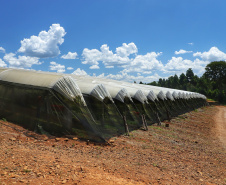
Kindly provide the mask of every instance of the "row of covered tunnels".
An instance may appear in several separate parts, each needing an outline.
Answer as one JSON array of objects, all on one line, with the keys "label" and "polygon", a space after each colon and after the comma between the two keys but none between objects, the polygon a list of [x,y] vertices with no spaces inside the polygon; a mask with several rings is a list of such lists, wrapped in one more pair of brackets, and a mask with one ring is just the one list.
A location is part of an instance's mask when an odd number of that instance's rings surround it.
[{"label": "row of covered tunnels", "polygon": [[0,68],[0,118],[4,118],[28,129],[43,133],[54,135],[75,135],[80,138],[103,142],[114,136],[122,134],[128,134],[131,130],[142,128],[147,131],[147,126],[155,123],[160,124],[162,120],[170,119],[178,115],[198,108],[207,104],[205,96],[197,93],[147,85],[137,84],[94,77],[69,74],[64,74],[25,70],[18,69]]}]

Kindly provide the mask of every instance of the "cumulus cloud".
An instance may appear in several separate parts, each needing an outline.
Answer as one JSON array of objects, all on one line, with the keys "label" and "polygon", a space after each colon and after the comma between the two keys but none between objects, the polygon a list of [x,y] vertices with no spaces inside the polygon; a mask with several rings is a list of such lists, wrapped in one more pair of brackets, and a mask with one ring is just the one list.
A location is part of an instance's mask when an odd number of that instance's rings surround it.
[{"label": "cumulus cloud", "polygon": [[127,64],[131,60],[126,56],[124,56],[122,57],[117,54],[114,54],[110,49],[109,51],[109,47],[105,44],[101,46],[102,57],[103,65],[104,63],[105,67],[110,66],[121,66]]},{"label": "cumulus cloud", "polygon": [[50,67],[49,65],[50,69],[51,70],[59,72],[57,73],[61,73],[65,72],[65,66],[57,63],[53,61],[51,62],[50,63]]},{"label": "cumulus cloud", "polygon": [[98,65],[99,63],[97,62],[101,60],[101,57],[102,53],[98,50],[97,49],[93,49],[89,50],[88,48],[85,48],[83,51],[82,55],[84,60],[82,63],[85,64],[94,65]]},{"label": "cumulus cloud", "polygon": [[97,65],[94,65],[90,66],[90,69],[99,69],[99,66]]},{"label": "cumulus cloud", "polygon": [[[162,72],[171,74],[175,73],[179,74],[186,71],[188,68],[192,68],[196,74],[201,75],[204,71],[206,65],[210,62],[216,60],[226,60],[226,53],[220,51],[217,47],[213,47],[207,52],[202,52],[204,53],[198,52],[193,54],[194,57],[200,57],[201,59],[197,58],[193,60],[184,59],[181,57],[173,57],[164,65],[158,58],[163,52],[149,52],[143,55],[138,55],[138,49],[134,43],[128,43],[130,44],[123,43],[120,47],[116,48],[116,53],[109,49],[109,46],[105,44],[100,47],[100,50],[96,49],[89,49],[85,48],[82,55],[83,57],[83,64],[88,64],[91,66],[90,69],[99,69],[99,63],[102,62],[106,68],[110,68],[119,67],[123,68],[120,74],[113,75],[114,79],[123,79],[121,78],[128,79],[125,77],[129,76],[129,73],[140,73],[136,76],[144,76],[157,73],[155,72]],[[179,51],[175,51],[176,55],[188,53],[192,53],[194,51],[188,51],[181,49]],[[135,79],[133,75],[131,78]],[[191,46],[194,43],[190,43]],[[121,75],[125,73],[126,75]],[[132,56],[130,55],[135,54]]]},{"label": "cumulus cloud", "polygon": [[204,72],[205,68],[205,67],[208,63],[207,61],[203,61],[203,60],[196,59],[193,61],[185,59],[184,59],[181,57],[172,57],[172,59],[168,61],[168,63],[164,66],[164,70],[162,70],[166,73],[174,73],[179,74],[186,71],[188,68],[192,68],[195,73],[199,75],[200,75]]},{"label": "cumulus cloud", "polygon": [[81,68],[77,68],[72,74],[77,75],[84,75],[84,76],[88,75],[85,71],[80,69]]},{"label": "cumulus cloud", "polygon": [[68,52],[68,54],[60,56],[62,57],[60,58],[67,59],[77,59],[75,58],[79,55],[75,52],[73,54],[72,52]]},{"label": "cumulus cloud", "polygon": [[67,67],[67,70],[73,70],[73,68],[71,67]]},{"label": "cumulus cloud", "polygon": [[0,47],[0,52],[5,53],[5,49],[2,47]]},{"label": "cumulus cloud", "polygon": [[101,62],[105,65],[106,68],[112,68],[112,66],[121,66],[129,63],[130,61],[129,55],[137,53],[137,48],[135,44],[133,43],[128,43],[130,44],[122,43],[124,44],[120,47],[116,48],[116,53],[113,53],[112,50],[110,50],[108,45],[106,44],[102,45],[100,48],[100,50],[95,49],[91,49],[91,50],[87,48],[84,49],[82,54],[83,58],[83,64],[96,65],[98,65],[100,61]]},{"label": "cumulus cloud", "polygon": [[1,58],[0,61],[0,67],[7,67],[7,65]]},{"label": "cumulus cloud", "polygon": [[197,52],[192,55],[195,57],[199,57],[206,61],[210,61],[209,62],[222,60],[225,61],[226,59],[226,53],[225,53],[221,51],[216,47],[212,47],[208,52]]},{"label": "cumulus cloud", "polygon": [[99,78],[105,78],[117,80],[123,81],[134,82],[134,81],[138,82],[143,81],[141,82],[145,83],[158,80],[160,78],[161,78],[156,72],[155,74],[150,76],[146,76],[139,74],[137,76],[131,75],[125,72],[126,71],[121,71],[117,74],[112,74],[106,75],[103,73],[97,76]]},{"label": "cumulus cloud", "polygon": [[106,66],[106,68],[114,68],[114,66]]},{"label": "cumulus cloud", "polygon": [[150,73],[154,71],[160,70],[164,67],[161,61],[157,60],[157,57],[161,55],[163,53],[159,52],[159,53],[154,52],[150,52],[145,55],[138,55],[133,59],[129,65],[125,66],[123,67],[125,67],[124,71],[127,72],[132,72],[143,73],[147,72]]},{"label": "cumulus cloud", "polygon": [[60,54],[59,45],[61,45],[64,41],[63,37],[64,37],[66,33],[63,27],[60,26],[60,24],[52,24],[52,25],[48,31],[41,31],[38,36],[34,36],[34,35],[29,38],[25,38],[25,39],[21,41],[21,46],[18,51],[19,52],[25,53],[28,56],[43,58],[54,57]]},{"label": "cumulus cloud", "polygon": [[127,57],[132,54],[134,54],[138,52],[138,50],[135,44],[132,42],[133,43],[129,43],[128,46],[126,43],[122,43],[124,44],[120,47],[116,48],[116,54],[121,57]]},{"label": "cumulus cloud", "polygon": [[3,58],[5,61],[9,63],[9,67],[16,68],[29,68],[33,66],[31,65],[38,65],[42,64],[37,57],[21,56],[15,57],[17,56],[13,53],[7,53],[9,54],[5,54],[5,56]]},{"label": "cumulus cloud", "polygon": [[175,51],[176,56],[177,55],[181,54],[192,53],[192,51],[188,51],[181,49],[179,51]]},{"label": "cumulus cloud", "polygon": [[[113,53],[111,49],[110,51],[108,44],[101,45],[100,50],[94,49],[89,50],[88,48],[84,48],[82,56],[83,56],[83,64],[87,64],[91,65],[90,69],[96,69],[100,62],[104,63],[105,68],[114,68],[115,66],[125,68],[126,73],[127,72],[139,72],[150,73],[150,69],[154,71],[159,69],[163,67],[163,65],[161,61],[157,60],[157,57],[162,54],[161,52],[157,53],[155,52],[151,52],[144,55],[137,55],[138,50],[135,44],[133,42],[128,44],[124,43],[120,47],[116,48],[116,53]],[[132,57],[131,56],[132,54],[136,54]]]}]

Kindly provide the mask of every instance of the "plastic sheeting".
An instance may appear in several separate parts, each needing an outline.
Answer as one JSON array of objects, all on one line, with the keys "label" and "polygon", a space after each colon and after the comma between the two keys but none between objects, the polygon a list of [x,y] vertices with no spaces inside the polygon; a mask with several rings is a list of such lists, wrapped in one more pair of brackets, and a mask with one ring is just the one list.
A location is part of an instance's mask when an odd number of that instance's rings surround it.
[{"label": "plastic sheeting", "polygon": [[69,75],[75,80],[78,85],[80,89],[83,94],[87,94],[93,96],[99,100],[102,101],[106,98],[109,98],[113,103],[113,100],[110,94],[104,85],[100,83],[95,83],[95,84],[90,81],[90,79],[84,77],[73,75]]},{"label": "plastic sheeting", "polygon": [[74,134],[83,139],[91,139],[97,141],[102,141],[109,138],[143,126],[146,121],[145,117],[146,115],[148,124],[159,122],[159,118],[163,120],[184,112],[205,105],[205,96],[198,93],[166,88],[117,81],[92,77],[78,76],[71,74],[64,74],[26,70],[0,68],[0,117],[10,120],[22,125],[27,128],[41,132],[44,130],[56,135],[61,134]]}]

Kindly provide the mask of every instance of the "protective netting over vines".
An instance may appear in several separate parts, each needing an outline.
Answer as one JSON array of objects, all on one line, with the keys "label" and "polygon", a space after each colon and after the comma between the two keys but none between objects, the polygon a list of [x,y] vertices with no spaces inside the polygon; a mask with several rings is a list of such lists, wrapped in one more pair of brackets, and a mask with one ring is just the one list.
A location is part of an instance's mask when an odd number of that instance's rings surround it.
[{"label": "protective netting over vines", "polygon": [[103,142],[111,137],[119,135],[142,127],[147,130],[147,125],[158,123],[166,119],[171,119],[171,117],[197,108],[206,105],[206,96],[197,93],[147,85],[135,84],[113,80],[86,76],[79,76],[71,74],[64,74],[26,70],[16,69],[0,68],[0,117],[21,125],[28,129],[42,133],[60,136],[63,135],[74,135],[82,139],[86,139]]}]

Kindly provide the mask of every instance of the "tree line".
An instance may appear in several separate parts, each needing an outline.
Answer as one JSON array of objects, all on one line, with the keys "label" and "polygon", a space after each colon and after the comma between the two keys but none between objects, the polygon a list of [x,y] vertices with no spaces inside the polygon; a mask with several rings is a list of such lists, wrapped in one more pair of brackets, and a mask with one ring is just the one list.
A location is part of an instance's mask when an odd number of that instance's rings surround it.
[{"label": "tree line", "polygon": [[167,79],[161,78],[157,81],[153,81],[153,82],[147,84],[147,85],[151,85],[170,88],[184,90],[188,91],[197,92],[205,95],[207,98],[215,100],[221,103],[226,103],[226,62],[224,61],[215,61],[210,63],[205,67],[205,71],[204,74],[200,77],[194,74],[192,68],[189,68],[186,72],[186,74],[183,73],[179,76],[176,75],[168,77]]}]

